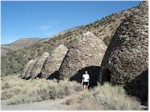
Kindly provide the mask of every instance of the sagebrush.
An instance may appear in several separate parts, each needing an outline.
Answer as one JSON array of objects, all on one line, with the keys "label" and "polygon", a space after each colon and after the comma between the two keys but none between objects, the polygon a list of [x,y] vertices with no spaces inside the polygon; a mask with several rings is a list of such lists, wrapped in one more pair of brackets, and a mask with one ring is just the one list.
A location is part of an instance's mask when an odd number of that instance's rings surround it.
[{"label": "sagebrush", "polygon": [[66,102],[67,105],[70,105],[67,108],[67,109],[72,110],[141,110],[142,108],[142,107],[139,100],[137,98],[128,96],[122,86],[112,86],[111,84],[107,83],[103,84],[105,85],[100,85],[100,84],[96,87],[95,88],[88,91],[84,91],[79,93],[79,94],[73,96],[68,100]]},{"label": "sagebrush", "polygon": [[20,79],[16,77],[17,78],[12,79],[12,76],[5,76],[7,77],[3,77],[1,81],[2,85],[1,99],[4,100],[8,100],[8,104],[16,104],[30,102],[34,102],[39,101],[46,100],[50,99],[63,98],[66,96],[70,95],[72,93],[78,92],[82,90],[82,86],[79,84],[75,82],[71,82],[67,80],[60,81],[58,84],[57,80],[48,80],[42,79],[26,80]]}]

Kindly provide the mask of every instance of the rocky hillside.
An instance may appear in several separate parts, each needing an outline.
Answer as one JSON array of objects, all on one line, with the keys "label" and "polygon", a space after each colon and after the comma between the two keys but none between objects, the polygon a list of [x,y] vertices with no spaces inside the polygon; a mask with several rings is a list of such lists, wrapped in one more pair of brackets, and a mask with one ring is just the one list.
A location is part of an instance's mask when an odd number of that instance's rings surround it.
[{"label": "rocky hillside", "polygon": [[40,41],[40,40],[44,40],[40,38],[22,38],[20,39],[19,39],[9,44],[3,45],[1,47],[1,54],[4,55],[8,52],[11,51],[21,49],[25,47],[28,47]]},{"label": "rocky hillside", "polygon": [[2,57],[2,75],[6,75],[20,72],[24,67],[27,62],[32,59],[35,59],[40,56],[45,52],[47,52],[51,54],[51,51],[56,47],[61,44],[63,44],[68,47],[74,40],[79,35],[84,33],[88,31],[92,32],[93,34],[103,40],[106,45],[108,45],[111,38],[114,34],[116,30],[120,24],[126,17],[130,15],[130,13],[134,8],[130,9],[128,9],[128,10],[113,14],[96,21],[96,22],[82,26],[77,27],[67,30],[56,35],[50,38],[43,41],[37,43],[27,48],[17,50],[17,51],[8,52],[7,55],[3,56]]}]

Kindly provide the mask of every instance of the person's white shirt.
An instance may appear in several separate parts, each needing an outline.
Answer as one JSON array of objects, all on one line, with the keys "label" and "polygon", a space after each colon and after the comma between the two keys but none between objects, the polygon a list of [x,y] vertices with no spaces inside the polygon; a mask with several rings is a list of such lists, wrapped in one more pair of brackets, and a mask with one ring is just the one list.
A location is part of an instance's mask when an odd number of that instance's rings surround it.
[{"label": "person's white shirt", "polygon": [[83,74],[82,79],[83,77],[83,82],[89,82],[90,76],[89,78],[89,74]]}]

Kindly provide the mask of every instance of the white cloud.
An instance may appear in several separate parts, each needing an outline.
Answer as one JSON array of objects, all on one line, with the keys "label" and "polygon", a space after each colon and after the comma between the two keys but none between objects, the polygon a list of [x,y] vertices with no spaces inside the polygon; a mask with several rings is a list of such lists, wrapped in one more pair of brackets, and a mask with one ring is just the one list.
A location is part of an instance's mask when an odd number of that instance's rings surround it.
[{"label": "white cloud", "polygon": [[44,25],[43,25],[39,27],[39,31],[45,36],[48,37],[54,35],[56,33],[53,28],[52,26]]},{"label": "white cloud", "polygon": [[46,24],[51,24],[56,25],[60,23],[60,20],[50,20],[46,22],[48,23]]},{"label": "white cloud", "polygon": [[40,32],[45,36],[50,36],[54,35],[57,31],[55,31],[55,27],[59,25],[60,23],[60,21],[58,20],[51,20],[47,21],[38,26],[36,29],[37,30]]},{"label": "white cloud", "polygon": [[51,27],[47,25],[42,25],[41,27],[40,25],[40,30],[45,31],[49,30]]}]

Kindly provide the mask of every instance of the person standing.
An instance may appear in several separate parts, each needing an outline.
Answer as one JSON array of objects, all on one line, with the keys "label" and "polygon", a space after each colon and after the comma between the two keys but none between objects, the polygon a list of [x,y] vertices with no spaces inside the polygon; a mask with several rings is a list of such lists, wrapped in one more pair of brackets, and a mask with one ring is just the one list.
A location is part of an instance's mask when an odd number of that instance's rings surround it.
[{"label": "person standing", "polygon": [[88,89],[90,77],[87,71],[84,72],[86,73],[82,75],[82,80],[83,90],[87,90]]}]

